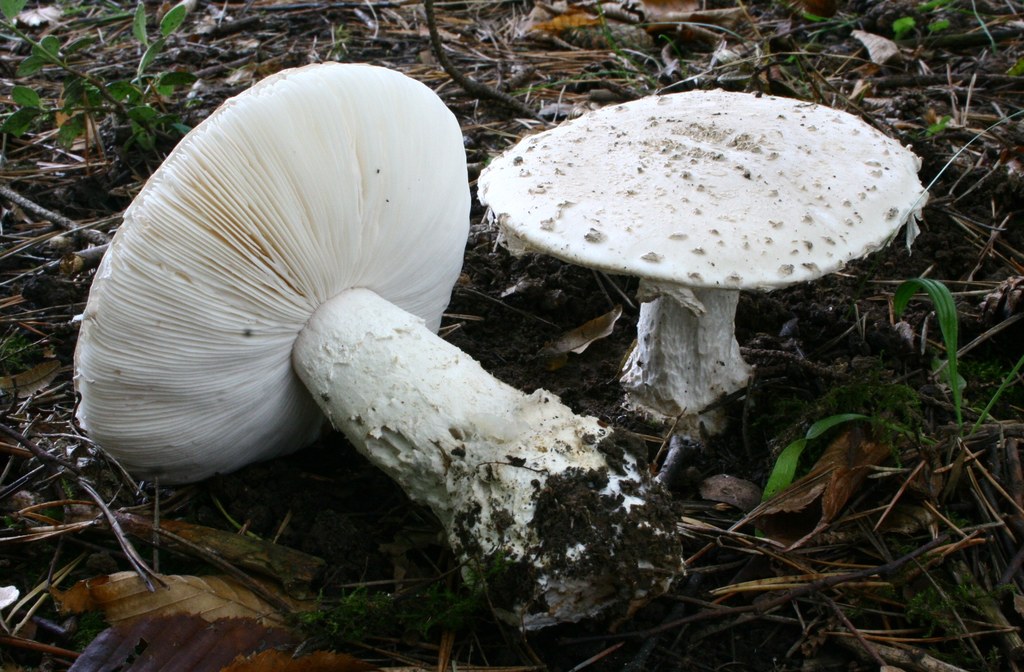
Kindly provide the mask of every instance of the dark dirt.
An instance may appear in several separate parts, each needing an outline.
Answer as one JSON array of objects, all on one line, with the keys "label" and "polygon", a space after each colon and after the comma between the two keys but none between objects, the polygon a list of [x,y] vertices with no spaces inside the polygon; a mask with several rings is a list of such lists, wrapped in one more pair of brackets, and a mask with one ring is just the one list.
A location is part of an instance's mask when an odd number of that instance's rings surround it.
[{"label": "dark dirt", "polygon": [[[911,254],[899,242],[820,281],[766,294],[743,294],[737,316],[737,336],[757,374],[748,390],[722,402],[730,427],[688,454],[670,489],[681,516],[726,530],[743,514],[697,494],[704,476],[725,473],[763,486],[780,450],[820,418],[840,412],[859,412],[914,425],[921,441],[897,441],[891,466],[929,463],[930,482],[910,485],[908,499],[937,506],[963,528],[997,520],[1017,531],[1014,512],[992,516],[964,482],[948,480],[953,415],[949,390],[927,372],[942,343],[927,301],[914,301],[901,321],[892,313],[892,294],[900,280],[923,275],[943,280],[956,294],[962,345],[982,337],[965,362],[970,422],[1023,352],[1024,321],[987,336],[986,329],[1019,315],[1024,305],[982,314],[983,295],[1024,273],[1024,122],[1006,117],[1022,108],[1024,85],[1005,74],[1024,54],[1024,41],[1005,32],[1021,27],[1021,7],[995,3],[926,11],[917,1],[841,2],[837,17],[817,23],[778,3],[750,2],[726,44],[751,62],[731,68],[712,64],[714,45],[671,31],[648,53],[579,50],[556,36],[511,40],[511,23],[531,10],[529,3],[455,4],[437,8],[443,36],[459,69],[495,86],[522,76],[516,95],[536,109],[559,103],[582,110],[598,99],[717,85],[829,102],[862,115],[915,149],[932,196]],[[560,670],[603,670],[878,670],[879,661],[850,651],[847,616],[873,635],[903,628],[911,645],[973,670],[1009,669],[1016,664],[1000,637],[978,635],[976,652],[952,625],[923,622],[904,610],[931,584],[954,585],[940,558],[918,566],[889,588],[854,588],[801,594],[782,607],[729,615],[716,608],[752,606],[778,593],[712,593],[744,581],[886,563],[952,528],[939,518],[891,537],[873,533],[868,520],[891,501],[900,484],[881,477],[864,486],[832,538],[795,554],[689,528],[681,537],[687,556],[702,551],[670,593],[629,613],[524,635],[497,622],[485,605],[454,630],[454,658],[482,665],[534,665]],[[635,435],[652,459],[660,455],[671,429],[624,409],[616,375],[636,333],[635,279],[601,275],[540,256],[512,257],[499,246],[480,206],[474,207],[462,278],[454,290],[443,334],[493,375],[525,391],[547,388],[572,408]],[[437,523],[333,433],[294,455],[181,489],[162,489],[163,515],[228,530],[234,520],[248,531],[327,561],[315,588],[330,605],[359,586],[375,591],[426,580],[451,586],[457,572]],[[185,100],[164,101],[189,126],[252,80],[281,69],[329,58],[391,65],[434,86],[462,121],[469,160],[480,165],[538,123],[516,119],[501,107],[466,95],[435,65],[419,5],[253,2],[201,5],[156,65],[200,73],[202,84]],[[5,422],[52,451],[90,452],[72,426],[71,356],[90,273],[69,277],[54,271],[59,254],[43,244],[0,257],[2,337],[19,336],[34,346],[25,360],[5,354],[3,375],[12,375],[49,356],[63,365],[52,392],[26,401],[4,396]],[[0,183],[76,222],[97,223],[106,232],[177,138],[160,136],[153,151],[125,147],[131,127],[110,115],[97,123],[102,154],[74,162],[39,127],[21,140],[6,136]],[[126,568],[108,531],[0,547],[0,583],[30,589],[73,552],[89,556],[74,579]],[[10,487],[36,466],[11,438],[1,455],[0,504],[11,534],[29,526],[20,509],[63,497],[37,476]],[[1012,540],[989,531],[984,547],[966,545],[955,552],[990,589],[1009,570],[1004,596],[1020,599],[1024,587]],[[544,344],[619,305],[625,309],[612,334],[554,368],[542,354]],[[1024,404],[1019,376],[991,412],[1009,428],[980,433],[970,446],[983,455],[1012,444]],[[902,44],[903,60],[881,67],[867,62],[853,28],[891,37],[893,20],[913,16],[917,26]],[[440,631],[407,628],[369,633],[365,642],[435,664]],[[1,198],[5,247],[52,230],[48,220]],[[93,459],[85,469],[115,505],[152,511],[153,484],[134,498],[101,461]],[[132,71],[135,61],[98,45],[84,65],[112,80]],[[48,654],[21,648],[0,654],[0,664],[65,670]],[[27,52],[13,40],[2,41],[0,75],[5,87],[24,81],[14,71]],[[72,645],[51,607],[41,609],[36,640],[66,647]],[[31,84],[55,100],[60,94],[60,73],[48,72]],[[197,572],[194,559],[165,555],[163,571]],[[1008,599],[1001,599],[1006,628],[1024,625]],[[924,129],[947,114],[957,117],[943,131],[929,136]],[[949,27],[931,37],[923,27],[941,18]],[[973,630],[997,627],[971,611]],[[40,30],[92,30],[75,23]],[[366,652],[350,642],[316,643]],[[400,596],[407,603],[423,597],[414,590]],[[110,30],[127,32],[124,16]],[[869,95],[850,96],[864,82]]]}]

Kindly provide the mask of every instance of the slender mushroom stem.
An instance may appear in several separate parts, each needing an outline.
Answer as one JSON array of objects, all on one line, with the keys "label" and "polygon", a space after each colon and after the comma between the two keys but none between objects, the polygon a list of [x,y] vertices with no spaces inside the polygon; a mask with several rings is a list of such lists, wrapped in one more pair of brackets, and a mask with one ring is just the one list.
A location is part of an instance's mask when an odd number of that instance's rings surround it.
[{"label": "slender mushroom stem", "polygon": [[331,422],[372,462],[400,484],[410,498],[431,508],[446,530],[452,549],[478,570],[502,563],[507,590],[515,591],[508,617],[528,629],[591,616],[613,603],[623,604],[662,592],[682,565],[668,500],[651,481],[642,462],[621,435],[603,426],[596,418],[576,415],[553,395],[540,389],[529,396],[487,374],[477,362],[424,327],[423,321],[366,289],[351,289],[321,304],[297,337],[292,356],[294,368]]},{"label": "slender mushroom stem", "polygon": [[708,431],[715,432],[720,421],[714,414],[700,415],[706,407],[722,396],[743,388],[747,383],[752,368],[742,358],[734,333],[734,323],[739,291],[730,289],[691,289],[680,286],[647,282],[641,283],[640,298],[645,300],[640,309],[637,344],[624,367],[621,381],[627,392],[629,403],[639,409],[670,417],[679,416],[706,423]]}]

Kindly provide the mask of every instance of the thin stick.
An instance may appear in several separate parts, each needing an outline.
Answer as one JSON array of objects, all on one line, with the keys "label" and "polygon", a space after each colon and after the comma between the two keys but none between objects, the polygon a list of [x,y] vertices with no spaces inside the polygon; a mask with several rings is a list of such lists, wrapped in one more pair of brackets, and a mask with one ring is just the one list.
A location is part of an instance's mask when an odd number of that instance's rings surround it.
[{"label": "thin stick", "polygon": [[455,67],[448,57],[444,49],[437,26],[433,0],[424,0],[424,6],[431,45],[436,58],[444,71],[461,87],[469,94],[479,99],[489,99],[497,102],[519,114],[532,119],[541,119],[536,112],[514,97],[469,77]]},{"label": "thin stick", "polygon": [[66,230],[72,230],[80,228],[78,223],[60,214],[39,205],[4,185],[0,185],[0,196],[6,199],[38,217],[48,220],[60,228]]},{"label": "thin stick", "polygon": [[42,462],[47,466],[51,473],[58,474],[61,469],[69,473],[76,482],[90,497],[100,509],[111,528],[117,541],[129,562],[151,592],[155,589],[149,577],[156,576],[138,553],[127,538],[118,521],[103,499],[73,464],[42,449],[22,434],[0,422],[0,432],[15,440],[30,451]]},{"label": "thin stick", "polygon": [[[688,623],[744,614],[764,614],[801,597],[846,583],[862,580],[875,575],[884,578],[895,573],[908,563],[946,543],[949,535],[945,533],[896,560],[879,566],[837,575],[831,575],[805,584],[787,591],[774,598],[742,606],[732,607],[721,607],[696,613],[688,616],[664,623],[646,630],[619,633],[616,637],[627,638],[646,638]],[[591,638],[579,638],[572,641],[586,641]]]}]

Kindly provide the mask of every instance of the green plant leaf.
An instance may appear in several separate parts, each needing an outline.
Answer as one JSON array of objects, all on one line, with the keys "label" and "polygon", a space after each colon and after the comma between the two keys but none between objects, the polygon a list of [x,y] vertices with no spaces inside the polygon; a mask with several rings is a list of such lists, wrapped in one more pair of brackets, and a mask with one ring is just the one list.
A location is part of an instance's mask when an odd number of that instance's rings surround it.
[{"label": "green plant leaf", "polygon": [[159,38],[150,44],[140,60],[137,70],[137,78],[141,78],[144,73],[162,50],[165,44],[164,38]]},{"label": "green plant leaf", "polygon": [[69,118],[60,126],[57,136],[58,142],[65,147],[70,147],[76,139],[84,134],[85,126],[85,114],[79,113]]},{"label": "green plant leaf", "polygon": [[953,401],[955,415],[958,426],[962,426],[962,393],[957,363],[958,337],[958,318],[955,302],[948,288],[941,282],[926,278],[916,278],[904,282],[897,288],[893,298],[893,306],[896,316],[902,314],[913,295],[920,291],[926,292],[931,299],[947,353],[947,377]]},{"label": "green plant leaf", "polygon": [[916,26],[916,20],[912,17],[903,17],[893,21],[892,28],[894,38],[898,40],[907,36]]},{"label": "green plant leaf", "polygon": [[1024,75],[1024,57],[1021,57],[1015,64],[1008,69],[1007,74],[1011,76],[1020,76]]},{"label": "green plant leaf", "polygon": [[157,110],[150,106],[144,104],[133,107],[128,110],[128,115],[131,120],[143,124],[152,121],[158,114]]},{"label": "green plant leaf", "polygon": [[63,109],[68,115],[72,114],[83,105],[86,99],[86,81],[81,77],[73,75],[66,78],[63,87]]},{"label": "green plant leaf", "polygon": [[32,55],[43,59],[45,62],[57,65],[61,65],[60,52],[60,42],[58,38],[52,35],[48,35],[38,43],[32,45]]},{"label": "green plant leaf", "polygon": [[187,6],[183,3],[178,3],[167,12],[161,20],[160,25],[160,32],[163,37],[167,37],[177,30],[185,20],[187,13]]},{"label": "green plant leaf", "polygon": [[146,29],[146,18],[145,7],[143,3],[139,2],[136,7],[132,23],[132,33],[136,40],[145,47],[149,47],[149,42]]},{"label": "green plant leaf", "polygon": [[136,86],[130,82],[121,80],[113,82],[107,85],[107,92],[115,99],[128,104],[138,104],[143,98],[143,92]]},{"label": "green plant leaf", "polygon": [[7,20],[14,21],[17,16],[23,9],[27,2],[27,0],[0,0],[0,11]]},{"label": "green plant leaf", "polygon": [[146,151],[152,151],[155,147],[155,135],[137,122],[131,121],[132,135],[126,144],[126,148],[130,148],[133,145],[137,145]]},{"label": "green plant leaf", "polygon": [[1003,378],[1000,385],[979,416],[972,428],[970,434],[972,434],[988,419],[991,409],[1009,386],[1017,380],[1017,376],[1024,364],[1024,355],[1022,355],[1010,372]]},{"label": "green plant leaf", "polygon": [[931,33],[935,33],[940,32],[946,30],[951,26],[951,21],[944,19],[927,24],[927,30]]},{"label": "green plant leaf", "polygon": [[198,79],[193,73],[178,71],[164,73],[158,77],[158,86],[163,87],[169,87],[190,86]]},{"label": "green plant leaf", "polygon": [[42,106],[40,97],[33,89],[23,86],[14,86],[11,91],[11,97],[15,104],[23,108],[30,108],[41,109]]},{"label": "green plant leaf", "polygon": [[20,77],[27,77],[36,73],[49,63],[48,60],[34,54],[25,58],[19,65],[15,74]]},{"label": "green plant leaf", "polygon": [[926,129],[924,134],[928,137],[932,137],[944,131],[951,120],[951,115],[945,115],[937,121],[931,124]]},{"label": "green plant leaf", "polygon": [[66,57],[80,50],[93,44],[97,41],[95,37],[91,36],[85,36],[73,40],[64,47],[64,53]]},{"label": "green plant leaf", "polygon": [[835,426],[848,422],[860,420],[871,420],[867,415],[853,413],[835,415],[824,418],[811,425],[804,437],[789,444],[779,455],[777,459],[763,491],[762,501],[766,501],[788,487],[793,482],[799,462],[800,457],[809,442],[820,437]]},{"label": "green plant leaf", "polygon": [[35,119],[41,114],[41,110],[30,108],[22,108],[11,114],[0,126],[0,133],[4,133],[16,136],[24,135],[30,128]]}]

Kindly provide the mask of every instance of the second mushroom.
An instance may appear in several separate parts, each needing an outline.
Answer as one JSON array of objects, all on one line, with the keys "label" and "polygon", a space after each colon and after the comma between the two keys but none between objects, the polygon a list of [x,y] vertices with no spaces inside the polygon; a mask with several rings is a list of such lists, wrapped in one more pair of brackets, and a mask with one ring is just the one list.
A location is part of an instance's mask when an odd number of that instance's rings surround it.
[{"label": "second mushroom", "polygon": [[745,387],[750,373],[733,333],[739,290],[770,289],[815,279],[888,243],[905,224],[908,247],[917,232],[915,221],[928,197],[917,176],[920,160],[908,149],[851,114],[797,100],[722,91],[695,91],[646,98],[597,110],[548,131],[529,136],[491,162],[479,178],[479,194],[497,222],[502,242],[514,253],[539,252],[582,266],[641,279],[637,343],[620,377],[631,405],[659,417],[676,417],[691,431],[700,423],[718,428],[717,417],[701,413],[720,397]]}]

